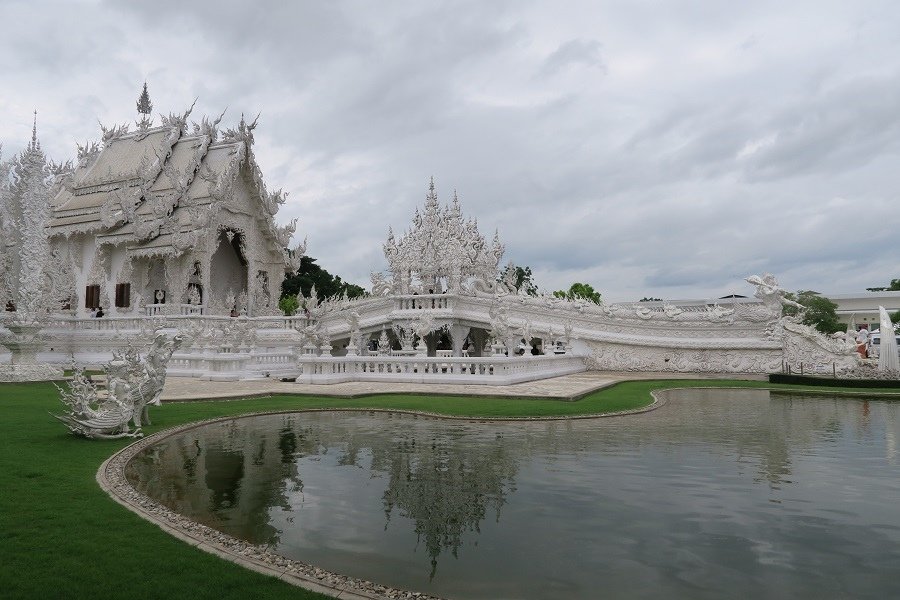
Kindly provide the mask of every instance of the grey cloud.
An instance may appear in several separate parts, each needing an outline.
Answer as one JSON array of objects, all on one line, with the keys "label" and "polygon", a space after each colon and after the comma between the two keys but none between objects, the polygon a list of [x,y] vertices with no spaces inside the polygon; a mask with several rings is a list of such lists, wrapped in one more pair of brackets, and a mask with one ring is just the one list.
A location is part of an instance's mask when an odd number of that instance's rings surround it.
[{"label": "grey cloud", "polygon": [[541,67],[540,74],[545,77],[550,76],[571,65],[581,65],[598,69],[604,73],[607,68],[602,58],[601,52],[602,44],[596,40],[573,39],[564,43],[548,56]]},{"label": "grey cloud", "polygon": [[[97,137],[96,121],[131,121],[140,82],[147,76],[157,112],[180,111],[199,94],[198,114],[230,107],[225,121],[235,123],[242,113],[262,112],[256,150],[269,185],[292,191],[282,218],[300,217],[298,236],[309,236],[311,253],[326,268],[365,285],[369,271],[384,268],[380,247],[389,225],[401,233],[423,200],[429,175],[435,175],[442,202],[457,188],[464,208],[489,236],[499,227],[510,260],[533,266],[543,288],[562,288],[577,278],[594,283],[609,298],[709,296],[743,287],[741,276],[767,270],[782,276],[785,286],[851,291],[892,278],[891,241],[900,225],[895,209],[898,133],[894,113],[900,94],[898,41],[884,24],[900,19],[900,8],[877,2],[878,19],[846,19],[852,8],[763,1],[737,7],[715,2],[663,5],[572,2],[563,10],[547,2],[312,3],[164,2],[61,5],[64,28],[23,2],[13,5],[22,29],[47,31],[46,47],[29,50],[27,36],[0,24],[0,107],[8,116],[0,124],[0,138],[7,156],[26,142],[31,108],[40,100],[42,141],[56,158],[72,156],[74,142]],[[821,30],[810,33],[807,16],[815,9]],[[66,55],[70,39],[77,53]]]}]

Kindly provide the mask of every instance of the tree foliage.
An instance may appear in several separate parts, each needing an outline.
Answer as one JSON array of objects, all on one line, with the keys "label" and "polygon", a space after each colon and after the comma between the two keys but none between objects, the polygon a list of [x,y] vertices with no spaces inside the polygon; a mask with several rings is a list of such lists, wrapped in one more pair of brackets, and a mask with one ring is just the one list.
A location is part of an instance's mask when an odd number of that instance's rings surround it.
[{"label": "tree foliage", "polygon": [[662,299],[661,298],[651,297],[643,297],[638,301],[641,302],[647,302],[662,301]]},{"label": "tree foliage", "polygon": [[561,290],[553,291],[554,297],[570,300],[584,300],[598,304],[602,303],[601,294],[595,290],[590,284],[576,282],[571,285],[568,291]]},{"label": "tree foliage", "polygon": [[523,267],[508,264],[499,275],[498,281],[504,281],[508,274],[511,267],[515,268],[515,281],[517,289],[531,296],[538,296],[538,288],[533,280],[533,276],[531,268],[527,266]]},{"label": "tree foliage", "polygon": [[[830,334],[844,329],[836,314],[837,304],[831,300],[814,291],[808,290],[799,290],[796,294],[788,293],[784,295],[788,298],[794,300],[806,308],[803,312],[802,323],[814,327],[823,334]],[[800,311],[797,307],[785,305],[783,309],[783,315],[795,315]]]},{"label": "tree foliage", "polygon": [[888,286],[884,287],[874,287],[866,288],[867,291],[875,292],[886,291],[900,291],[900,278],[896,278],[891,280]]},{"label": "tree foliage", "polygon": [[299,307],[299,303],[297,299],[296,295],[286,295],[281,297],[278,304],[280,309],[285,315],[290,316],[294,315],[297,311]]},{"label": "tree foliage", "polygon": [[282,284],[282,297],[289,296],[296,296],[299,292],[308,297],[314,284],[319,298],[338,296],[346,293],[348,298],[353,298],[365,295],[367,290],[357,285],[342,281],[341,277],[331,274],[316,263],[316,259],[305,255],[301,260],[301,265],[297,272],[286,277]]}]

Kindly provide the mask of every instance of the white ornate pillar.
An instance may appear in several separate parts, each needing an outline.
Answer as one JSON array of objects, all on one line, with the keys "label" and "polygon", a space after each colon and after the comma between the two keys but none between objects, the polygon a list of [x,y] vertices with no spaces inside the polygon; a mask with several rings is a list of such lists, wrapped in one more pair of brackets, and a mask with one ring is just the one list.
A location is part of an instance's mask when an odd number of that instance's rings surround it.
[{"label": "white ornate pillar", "polygon": [[449,327],[452,340],[453,356],[457,357],[462,355],[462,350],[464,342],[469,332],[470,328],[459,324],[454,324]]}]

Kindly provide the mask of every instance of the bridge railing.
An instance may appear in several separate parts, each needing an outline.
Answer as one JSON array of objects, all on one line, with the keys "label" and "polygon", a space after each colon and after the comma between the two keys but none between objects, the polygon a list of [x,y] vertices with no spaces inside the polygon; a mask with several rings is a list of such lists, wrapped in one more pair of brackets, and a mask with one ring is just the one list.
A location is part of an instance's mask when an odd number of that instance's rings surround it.
[{"label": "bridge railing", "polygon": [[508,357],[503,356],[470,358],[466,357],[382,356],[339,357],[303,356],[298,359],[297,383],[337,383],[353,381],[385,381],[419,383],[457,383],[505,385],[584,371],[586,367],[581,357],[570,355],[554,356]]},{"label": "bridge railing", "polygon": [[453,308],[454,295],[438,294],[427,294],[417,295],[403,295],[394,297],[395,305],[395,310],[444,310]]}]

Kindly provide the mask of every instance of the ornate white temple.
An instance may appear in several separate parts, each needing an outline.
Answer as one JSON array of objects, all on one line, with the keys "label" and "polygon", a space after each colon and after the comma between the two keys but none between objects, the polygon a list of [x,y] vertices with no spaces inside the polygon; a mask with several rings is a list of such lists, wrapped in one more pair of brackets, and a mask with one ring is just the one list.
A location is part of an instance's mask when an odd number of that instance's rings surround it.
[{"label": "ornate white temple", "polygon": [[217,130],[221,117],[211,122],[208,118],[189,126],[190,109],[182,115],[163,117],[161,126],[153,127],[146,116],[132,133],[127,126],[103,128],[102,144],[79,147],[76,167],[59,175],[52,192],[52,215],[49,225],[51,248],[57,260],[71,272],[72,296],[70,303],[80,317],[101,306],[106,314],[230,314],[232,310],[256,316],[276,314],[283,273],[295,271],[302,249],[291,252],[286,249],[297,222],[276,226],[274,217],[286,196],[280,191],[268,192],[253,153],[253,131],[257,123],[247,124],[242,117],[237,129]]},{"label": "ornate white temple", "polygon": [[463,218],[456,193],[451,204],[440,209],[432,178],[423,211],[416,210],[411,230],[397,242],[390,228],[387,242],[383,246],[391,277],[390,291],[397,294],[422,293],[460,293],[479,283],[484,290],[493,289],[504,247],[500,242],[499,233],[495,232],[493,243],[489,246],[479,231],[476,220]]},{"label": "ornate white temple", "polygon": [[140,117],[133,132],[128,126],[102,127],[102,142],[78,148],[77,164],[48,164],[34,130],[27,149],[0,167],[0,304],[6,307],[0,320],[0,381],[57,377],[60,365],[102,363],[115,353],[147,347],[160,330],[185,338],[169,365],[169,375],[225,380],[279,377],[314,383],[381,380],[423,382],[511,383],[591,369],[740,373],[764,373],[809,365],[836,371],[853,368],[858,360],[851,344],[825,337],[782,314],[783,292],[770,275],[748,279],[757,289],[757,300],[705,305],[597,304],[526,293],[499,275],[504,248],[497,232],[489,244],[473,219],[464,218],[458,197],[441,207],[433,180],[408,232],[397,238],[391,229],[383,247],[388,272],[372,274],[372,294],[362,298],[299,299],[306,310],[296,316],[280,314],[278,303],[284,273],[295,271],[306,245],[287,250],[297,221],[278,226],[274,218],[286,194],[268,191],[253,154],[255,121],[219,132],[220,118],[189,124],[190,112],[163,117],[158,127],[149,118],[151,106],[146,90],[137,103]]}]

